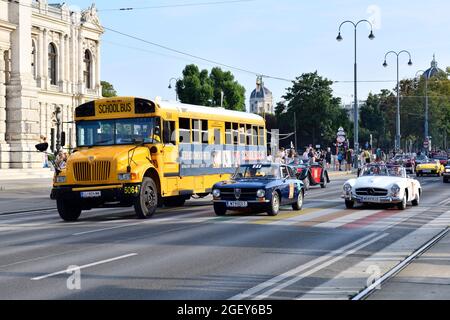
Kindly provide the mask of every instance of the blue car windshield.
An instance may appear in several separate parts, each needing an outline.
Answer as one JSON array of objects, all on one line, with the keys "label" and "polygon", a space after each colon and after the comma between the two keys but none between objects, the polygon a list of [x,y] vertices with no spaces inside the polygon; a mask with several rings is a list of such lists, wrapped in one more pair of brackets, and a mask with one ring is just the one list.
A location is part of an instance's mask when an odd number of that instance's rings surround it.
[{"label": "blue car windshield", "polygon": [[233,177],[235,179],[280,179],[281,175],[280,172],[280,167],[278,166],[250,165],[248,166],[242,166],[238,167]]}]

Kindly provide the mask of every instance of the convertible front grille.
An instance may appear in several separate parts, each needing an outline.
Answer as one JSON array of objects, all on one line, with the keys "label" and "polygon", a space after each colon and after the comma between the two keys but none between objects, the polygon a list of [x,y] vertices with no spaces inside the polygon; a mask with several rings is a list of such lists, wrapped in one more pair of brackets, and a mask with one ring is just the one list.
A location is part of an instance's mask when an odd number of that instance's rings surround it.
[{"label": "convertible front grille", "polygon": [[366,196],[364,195],[375,196],[387,196],[388,194],[388,190],[379,188],[360,188],[356,189],[356,194]]},{"label": "convertible front grille", "polygon": [[242,188],[240,193],[240,197],[238,199],[236,198],[235,189],[221,189],[221,200],[228,200],[232,201],[237,200],[244,200],[242,201],[249,200],[255,200],[256,198],[256,194],[258,189]]},{"label": "convertible front grille", "polygon": [[109,161],[94,161],[93,163],[85,162],[74,162],[73,167],[74,177],[76,181],[81,182],[107,181],[110,178],[111,164]]}]

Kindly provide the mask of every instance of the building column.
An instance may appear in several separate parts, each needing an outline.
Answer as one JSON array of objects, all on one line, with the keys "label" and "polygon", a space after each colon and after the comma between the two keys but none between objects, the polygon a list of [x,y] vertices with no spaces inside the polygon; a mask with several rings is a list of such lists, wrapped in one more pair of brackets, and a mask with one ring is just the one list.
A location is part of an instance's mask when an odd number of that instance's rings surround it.
[{"label": "building column", "polygon": [[77,63],[78,67],[78,75],[79,93],[81,94],[85,94],[85,87],[83,81],[83,70],[84,72],[83,63],[84,56],[83,47],[83,39],[81,33],[81,31],[79,31],[78,38],[78,59]]},{"label": "building column", "polygon": [[34,145],[39,141],[39,116],[37,98],[37,89],[32,75],[31,64],[31,0],[22,0],[20,6],[11,6],[10,15],[10,21],[18,26],[11,34],[11,81],[6,87],[6,140],[9,144],[10,148],[10,168],[25,168],[42,167],[42,155],[36,152]]},{"label": "building column", "polygon": [[96,82],[94,83],[96,84],[95,87],[97,91],[97,95],[101,97],[102,96],[101,79],[101,63],[100,40],[97,41],[96,51],[96,55],[95,64],[96,68],[95,77]]},{"label": "building column", "polygon": [[42,84],[43,66],[43,34],[42,29],[39,29],[38,37],[36,47],[36,60],[37,64],[36,68],[37,72],[36,78],[38,88],[42,88]]},{"label": "building column", "polygon": [[66,92],[65,91],[65,63],[65,44],[64,37],[63,33],[59,33],[59,44],[58,64],[59,68],[58,72],[59,76],[58,75],[60,91]]},{"label": "building column", "polygon": [[70,92],[69,84],[70,74],[70,59],[69,61],[70,55],[70,51],[69,36],[67,35],[65,35],[63,39],[65,48],[65,54],[64,58],[65,70],[64,76],[65,86],[65,90],[68,92]]},{"label": "building column", "polygon": [[0,47],[0,169],[5,168],[9,168],[9,160],[10,156],[9,151],[9,146],[6,142],[6,84],[5,86],[6,78],[5,72],[6,66],[4,55],[5,51]]},{"label": "building column", "polygon": [[43,41],[42,46],[43,50],[42,51],[43,71],[41,75],[41,84],[42,82],[41,88],[48,90],[49,86],[48,63],[48,31],[47,29],[43,29]]}]

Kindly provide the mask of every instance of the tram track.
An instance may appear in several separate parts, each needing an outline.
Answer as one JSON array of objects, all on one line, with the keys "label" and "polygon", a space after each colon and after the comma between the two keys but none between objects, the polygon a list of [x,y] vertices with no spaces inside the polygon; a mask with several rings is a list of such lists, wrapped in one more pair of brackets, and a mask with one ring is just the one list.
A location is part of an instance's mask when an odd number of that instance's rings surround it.
[{"label": "tram track", "polygon": [[407,267],[417,258],[422,255],[429,250],[450,232],[450,228],[447,227],[441,231],[413,252],[403,260],[392,268],[377,280],[367,287],[362,290],[358,293],[349,299],[354,301],[365,300],[372,294],[383,284],[384,284],[394,277]]}]

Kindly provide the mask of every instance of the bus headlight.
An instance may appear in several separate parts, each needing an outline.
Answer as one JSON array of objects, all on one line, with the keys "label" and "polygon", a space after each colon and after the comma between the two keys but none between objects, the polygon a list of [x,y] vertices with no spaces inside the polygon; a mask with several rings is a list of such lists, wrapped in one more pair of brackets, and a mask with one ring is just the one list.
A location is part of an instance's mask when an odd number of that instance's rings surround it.
[{"label": "bus headlight", "polygon": [[261,189],[259,189],[256,194],[258,198],[263,198],[265,195],[265,190]]},{"label": "bus headlight", "polygon": [[214,198],[219,198],[221,194],[220,190],[218,189],[214,189],[212,193]]},{"label": "bus headlight", "polygon": [[132,180],[132,174],[130,173],[120,173],[122,174],[118,174],[118,179],[119,181]]},{"label": "bus headlight", "polygon": [[56,183],[66,183],[66,176],[57,176],[56,179]]}]

